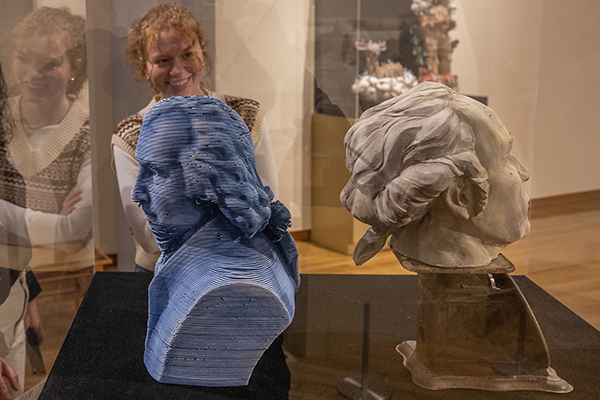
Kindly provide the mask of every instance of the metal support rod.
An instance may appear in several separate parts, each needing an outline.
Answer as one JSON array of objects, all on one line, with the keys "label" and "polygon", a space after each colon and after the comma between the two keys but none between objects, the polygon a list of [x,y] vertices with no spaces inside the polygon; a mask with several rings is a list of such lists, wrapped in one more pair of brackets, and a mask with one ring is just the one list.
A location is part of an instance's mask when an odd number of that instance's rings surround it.
[{"label": "metal support rod", "polygon": [[370,303],[365,301],[364,306],[363,329],[363,346],[362,359],[361,382],[361,400],[368,400],[368,393],[369,387],[368,383],[369,367],[369,358],[370,336]]},{"label": "metal support rod", "polygon": [[[361,0],[357,0],[357,9],[356,32],[356,43],[360,42],[361,32]],[[357,92],[355,95],[355,109],[354,118],[360,118],[359,111],[360,113],[359,100],[359,95]],[[360,71],[359,72],[360,60],[360,51],[355,44],[356,52],[356,72],[355,76],[358,78]]]}]

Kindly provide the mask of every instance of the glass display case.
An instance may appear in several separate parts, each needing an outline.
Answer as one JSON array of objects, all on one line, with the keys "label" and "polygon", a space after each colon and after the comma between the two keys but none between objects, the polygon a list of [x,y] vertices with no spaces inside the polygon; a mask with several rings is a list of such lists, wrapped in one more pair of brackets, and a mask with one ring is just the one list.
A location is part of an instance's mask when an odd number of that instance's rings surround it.
[{"label": "glass display case", "polygon": [[[402,267],[388,247],[361,267],[354,266],[351,253],[369,226],[355,219],[340,202],[340,193],[348,181],[344,136],[365,111],[418,85],[422,81],[438,81],[493,108],[514,139],[512,152],[533,174],[523,187],[530,198],[531,234],[502,251],[515,266],[516,283],[536,314],[558,374],[576,388],[564,398],[597,398],[594,374],[600,366],[597,355],[600,301],[597,291],[600,235],[600,168],[596,121],[600,78],[587,72],[600,55],[597,23],[600,7],[595,0],[559,1],[429,0],[306,0],[287,2],[271,0],[178,0],[200,23],[204,36],[202,86],[208,94],[237,96],[260,102],[263,138],[260,154],[271,161],[276,195],[292,213],[292,234],[297,240],[302,283],[296,297],[296,317],[281,339],[291,377],[289,398],[343,398],[365,386],[360,375],[373,377],[373,395],[414,398],[461,398],[459,391],[430,391],[414,386],[395,346],[418,336],[418,279]],[[3,113],[2,169],[0,280],[13,275],[27,288],[22,271],[29,269],[42,287],[33,309],[15,317],[0,307],[0,322],[23,321],[22,315],[39,315],[43,331],[26,319],[44,337],[39,347],[46,373],[34,374],[35,350],[23,366],[25,391],[57,370],[52,393],[61,385],[86,385],[85,379],[68,382],[64,374],[77,374],[76,358],[54,364],[90,283],[98,285],[79,318],[91,319],[113,312],[103,307],[103,290],[111,285],[143,295],[150,278],[134,274],[143,242],[132,238],[130,187],[118,185],[112,136],[120,122],[144,109],[157,93],[145,75],[138,76],[126,53],[128,32],[149,9],[165,1],[67,0],[0,1],[0,61],[6,88],[8,113]],[[143,314],[131,308],[145,305],[129,296],[119,319],[133,313],[139,326],[109,325],[115,336],[128,335],[143,352]],[[66,7],[68,15],[84,18],[83,31],[68,18],[45,30],[25,18],[44,7]],[[16,158],[25,153],[64,168],[42,183]],[[78,123],[56,148],[43,153],[45,132],[55,131],[75,109]],[[64,351],[80,351],[84,340],[105,345],[102,333],[78,330],[74,326]],[[481,398],[548,398],[543,392],[494,393],[480,391]],[[41,77],[50,75],[62,90],[56,97],[46,94]],[[122,372],[140,392],[152,381]],[[51,208],[34,204],[34,197],[53,198]],[[575,368],[579,357],[586,358],[587,370]],[[216,390],[213,396],[244,396]],[[84,377],[102,384],[104,375]],[[13,256],[15,247],[22,249],[16,265]],[[101,365],[101,350],[91,358]],[[73,149],[64,145],[77,135]],[[11,287],[0,286],[8,299]],[[11,191],[26,193],[19,199]],[[15,145],[22,142],[23,154]]]}]

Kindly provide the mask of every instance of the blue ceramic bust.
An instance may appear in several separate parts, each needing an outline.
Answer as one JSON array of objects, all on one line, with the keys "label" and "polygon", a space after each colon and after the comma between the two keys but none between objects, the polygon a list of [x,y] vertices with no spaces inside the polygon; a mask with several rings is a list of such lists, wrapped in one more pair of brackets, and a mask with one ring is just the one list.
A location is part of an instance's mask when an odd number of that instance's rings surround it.
[{"label": "blue ceramic bust", "polygon": [[294,296],[299,284],[296,246],[288,231],[291,214],[280,201],[273,202],[272,190],[262,184],[255,167],[253,142],[247,127],[237,113],[218,99],[207,96],[170,97],[157,103],[146,113],[135,153],[141,168],[131,198],[140,204],[162,251],[149,290],[149,317],[144,360],[149,373],[159,382],[208,386],[237,386],[247,384],[254,367],[263,353],[277,336],[290,324],[294,313]]}]

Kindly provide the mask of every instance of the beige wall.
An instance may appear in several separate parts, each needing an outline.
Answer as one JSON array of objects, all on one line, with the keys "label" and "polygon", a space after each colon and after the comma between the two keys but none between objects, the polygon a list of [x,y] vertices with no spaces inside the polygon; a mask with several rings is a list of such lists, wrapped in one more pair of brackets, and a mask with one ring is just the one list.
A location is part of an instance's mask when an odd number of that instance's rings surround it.
[{"label": "beige wall", "polygon": [[[534,173],[529,188],[533,198],[600,189],[600,136],[596,127],[599,111],[597,94],[600,90],[600,76],[594,73],[600,59],[600,26],[596,22],[600,14],[600,3],[596,0],[457,0],[457,28],[451,35],[461,41],[454,54],[453,69],[459,77],[460,89],[463,93],[488,96],[490,104],[497,112],[516,138],[515,152]],[[265,106],[273,142],[280,184],[280,197],[293,213],[293,230],[310,229],[310,117],[312,109],[313,50],[311,13],[315,0],[297,0],[292,2],[283,0],[216,0],[216,90],[256,98]],[[67,5],[76,13],[85,13],[84,0],[37,0],[36,5]],[[109,240],[103,247],[110,252],[115,245]]]},{"label": "beige wall", "polygon": [[292,230],[310,229],[310,116],[312,108],[312,63],[310,59],[313,52],[306,49],[309,45],[309,22],[311,6],[311,1],[265,0],[261,1],[241,0],[218,0],[216,4],[216,91],[231,94],[250,97],[259,101],[266,110],[266,118],[270,131],[278,171],[280,199],[292,212]]},{"label": "beige wall", "polygon": [[541,29],[541,42],[538,101],[535,136],[535,150],[533,192],[536,197],[544,197],[576,192],[600,189],[600,76],[598,72],[600,61],[600,0],[544,0],[543,15]]},{"label": "beige wall", "polygon": [[600,139],[596,122],[600,108],[597,94],[600,90],[600,76],[593,73],[600,60],[600,26],[596,23],[600,13],[600,3],[596,0],[502,0],[457,0],[457,28],[452,35],[461,41],[454,54],[453,71],[459,76],[460,92],[488,96],[490,106],[495,109],[505,124],[515,137],[515,153],[533,172],[529,190],[533,198],[537,198],[600,189]]},{"label": "beige wall", "polygon": [[[530,170],[534,170],[534,145],[537,87],[537,78],[539,67],[540,28],[542,12],[542,0],[505,0],[501,1],[485,0],[456,0],[457,10],[456,15],[457,27],[451,35],[460,41],[454,53],[452,66],[453,72],[458,75],[460,92],[473,95],[487,96],[489,105],[497,112],[503,122],[516,139],[512,151]],[[531,182],[526,187],[531,193]]]},{"label": "beige wall", "polygon": [[44,6],[55,7],[60,7],[65,6],[69,8],[72,13],[85,16],[86,14],[86,2],[82,0],[34,0],[34,9]]},{"label": "beige wall", "polygon": [[[533,177],[527,188],[533,198],[600,189],[600,138],[594,125],[599,109],[596,93],[600,90],[600,75],[592,73],[600,58],[600,25],[595,22],[600,15],[600,3],[596,0],[455,0],[457,27],[451,35],[460,42],[454,54],[453,70],[459,77],[460,92],[467,94],[488,96],[489,102],[515,137],[514,153],[533,171]],[[312,59],[310,14],[313,0],[299,0],[292,2],[281,0],[218,0],[216,4],[216,74],[217,90],[255,98],[265,106],[274,147],[280,185],[280,197],[293,213],[294,230],[310,229],[309,140],[306,119],[311,113]]]}]

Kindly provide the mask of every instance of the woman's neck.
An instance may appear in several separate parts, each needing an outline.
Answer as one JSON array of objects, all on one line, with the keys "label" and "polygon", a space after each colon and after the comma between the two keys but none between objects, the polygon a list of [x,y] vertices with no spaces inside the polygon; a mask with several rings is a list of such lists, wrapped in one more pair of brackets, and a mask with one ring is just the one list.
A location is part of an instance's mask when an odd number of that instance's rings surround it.
[{"label": "woman's neck", "polygon": [[21,97],[20,106],[21,120],[23,124],[33,129],[38,129],[44,126],[59,124],[67,114],[71,106],[71,102],[65,95],[54,102],[32,102],[28,101],[23,97]]},{"label": "woman's neck", "polygon": [[[210,92],[202,87],[201,87],[196,90],[186,95],[187,96],[201,95],[205,96],[209,95]],[[156,98],[157,100],[158,101],[166,99],[170,97],[174,97],[173,95],[169,96],[164,93],[159,93]]]}]

